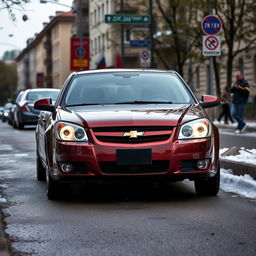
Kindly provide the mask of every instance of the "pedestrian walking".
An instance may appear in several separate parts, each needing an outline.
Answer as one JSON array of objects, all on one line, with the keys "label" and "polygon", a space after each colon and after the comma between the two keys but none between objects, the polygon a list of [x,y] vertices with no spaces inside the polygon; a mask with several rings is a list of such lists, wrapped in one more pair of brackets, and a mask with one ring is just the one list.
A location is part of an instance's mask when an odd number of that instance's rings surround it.
[{"label": "pedestrian walking", "polygon": [[235,75],[236,75],[236,81],[231,88],[230,92],[233,94],[232,98],[231,113],[232,115],[238,123],[235,133],[238,134],[242,132],[246,129],[247,125],[244,121],[243,119],[244,109],[248,100],[250,89],[250,87],[248,82],[244,77],[243,73],[239,71],[237,71]]},{"label": "pedestrian walking", "polygon": [[217,120],[220,122],[223,116],[224,118],[225,125],[226,124],[230,123],[228,122],[234,123],[234,121],[231,115],[230,111],[230,107],[231,99],[230,95],[228,91],[227,85],[224,89],[224,91],[221,98],[221,103],[222,111],[219,116]]}]

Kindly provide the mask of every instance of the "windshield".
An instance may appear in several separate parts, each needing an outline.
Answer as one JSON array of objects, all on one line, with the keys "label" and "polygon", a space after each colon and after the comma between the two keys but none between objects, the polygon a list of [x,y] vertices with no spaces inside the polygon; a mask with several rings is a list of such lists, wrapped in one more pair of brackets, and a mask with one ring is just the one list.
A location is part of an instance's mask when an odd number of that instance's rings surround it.
[{"label": "windshield", "polygon": [[47,98],[51,98],[53,102],[55,102],[58,96],[59,92],[59,90],[47,90],[43,91],[32,91],[28,93],[26,99],[27,97],[27,100],[31,101],[35,101],[39,99]]},{"label": "windshield", "polygon": [[108,72],[99,74],[100,73],[78,75],[78,76],[74,78],[69,87],[64,100],[64,104],[70,106],[74,105],[107,104],[128,104],[132,103],[136,104],[151,103],[180,103],[185,104],[194,102],[193,98],[180,79],[175,74],[151,72],[117,72],[109,73]]}]

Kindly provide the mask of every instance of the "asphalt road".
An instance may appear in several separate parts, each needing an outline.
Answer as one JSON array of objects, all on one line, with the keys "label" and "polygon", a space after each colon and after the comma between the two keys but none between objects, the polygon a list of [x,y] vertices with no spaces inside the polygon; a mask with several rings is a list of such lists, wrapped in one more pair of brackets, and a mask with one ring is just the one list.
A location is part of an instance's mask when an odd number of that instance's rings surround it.
[{"label": "asphalt road", "polygon": [[6,184],[5,188],[0,188],[3,195],[9,203],[3,204],[6,224],[6,230],[11,241],[11,246],[16,255],[63,256],[106,255],[135,255],[160,256],[167,255],[209,255],[244,255],[256,255],[256,202],[227,193],[221,191],[217,197],[200,198],[195,195],[192,183],[188,182],[172,184],[168,187],[122,186],[107,186],[100,185],[86,188],[80,187],[73,187],[71,193],[59,201],[48,201],[45,194],[45,184],[35,180],[35,146],[33,129],[15,130],[5,124],[0,123],[0,183]]},{"label": "asphalt road", "polygon": [[248,148],[246,149],[255,149],[256,147],[256,132],[245,132],[239,135],[235,134],[233,129],[219,129],[220,135],[220,147],[223,148],[229,148],[235,146]]}]

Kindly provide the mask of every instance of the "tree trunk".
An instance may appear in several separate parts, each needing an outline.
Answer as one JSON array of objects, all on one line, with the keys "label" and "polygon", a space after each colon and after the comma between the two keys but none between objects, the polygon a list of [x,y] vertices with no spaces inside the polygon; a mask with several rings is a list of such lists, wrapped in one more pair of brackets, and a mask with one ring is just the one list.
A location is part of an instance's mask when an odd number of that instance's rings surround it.
[{"label": "tree trunk", "polygon": [[218,97],[221,97],[221,92],[220,81],[219,66],[216,60],[216,57],[213,58],[214,70],[215,75],[216,89],[216,93]]},{"label": "tree trunk", "polygon": [[[230,89],[232,85],[232,81],[233,65],[233,57],[232,55],[233,49],[230,49],[229,52],[227,62],[227,70],[226,75],[227,73],[226,81],[227,85],[226,83],[227,88],[229,88]],[[228,89],[229,93],[231,92]]]}]

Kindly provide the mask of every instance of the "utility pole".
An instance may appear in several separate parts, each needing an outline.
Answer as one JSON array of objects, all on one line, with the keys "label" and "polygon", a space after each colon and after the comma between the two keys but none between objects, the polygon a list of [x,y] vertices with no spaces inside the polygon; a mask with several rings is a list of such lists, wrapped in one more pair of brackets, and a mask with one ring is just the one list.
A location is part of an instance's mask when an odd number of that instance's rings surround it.
[{"label": "utility pole", "polygon": [[[78,0],[77,12],[78,16],[78,31],[79,41],[80,55],[79,53],[80,65],[82,62],[82,60],[84,56],[83,38],[83,28],[82,17],[83,19],[82,14],[82,0]],[[80,68],[81,72],[83,69],[83,68],[81,65]]]},{"label": "utility pole", "polygon": [[156,66],[154,58],[155,47],[154,40],[154,20],[153,11],[152,0],[149,0],[149,14],[151,21],[149,25],[150,37],[151,46],[150,49],[151,55],[150,64],[150,68],[156,68]]},{"label": "utility pole", "polygon": [[[123,24],[119,25],[121,26],[121,66],[123,69],[125,62],[125,56],[124,41],[124,26]],[[121,11],[121,14],[123,14],[124,10],[124,0],[121,0],[121,9],[120,7]]]},{"label": "utility pole", "polygon": [[[214,57],[212,56],[210,56],[209,63],[209,78],[207,92],[208,95],[212,95],[213,93],[213,82],[214,76],[213,78],[214,70]],[[213,14],[212,1],[210,0],[208,0],[208,9],[209,15],[212,14]]]}]

